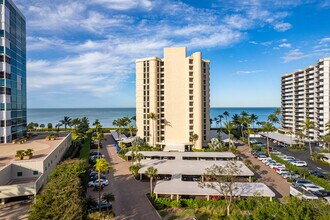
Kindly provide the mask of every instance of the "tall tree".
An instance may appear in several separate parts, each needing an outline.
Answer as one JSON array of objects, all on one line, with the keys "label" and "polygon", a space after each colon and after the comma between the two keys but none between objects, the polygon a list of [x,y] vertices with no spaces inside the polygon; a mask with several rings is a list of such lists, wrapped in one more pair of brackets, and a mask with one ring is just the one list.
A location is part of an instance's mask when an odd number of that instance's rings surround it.
[{"label": "tall tree", "polygon": [[224,116],[222,115],[218,115],[219,125],[219,133],[223,132],[222,131],[222,120]]},{"label": "tall tree", "polygon": [[71,124],[74,128],[74,132],[77,134],[77,129],[81,122],[79,118],[74,118],[73,120],[72,118]]},{"label": "tall tree", "polygon": [[251,113],[250,118],[252,122],[252,125],[253,131],[255,127],[254,126],[258,119],[258,116],[254,114],[252,114]]},{"label": "tall tree", "polygon": [[95,135],[97,136],[92,137],[92,139],[98,142],[98,156],[100,152],[100,147],[101,141],[106,141],[107,139],[105,138],[103,133],[101,132],[99,132]]},{"label": "tall tree", "polygon": [[244,189],[238,188],[237,184],[238,180],[237,176],[241,173],[241,165],[236,162],[238,161],[230,161],[223,166],[214,165],[206,169],[206,173],[203,175],[211,177],[214,181],[207,182],[203,182],[203,181],[199,183],[199,187],[204,188],[208,188],[217,191],[222,198],[222,195],[225,199],[227,208],[227,216],[230,216],[231,205],[234,197],[239,194],[243,193]]},{"label": "tall tree", "polygon": [[229,145],[230,148],[231,140],[231,131],[233,130],[234,126],[234,124],[230,121],[226,121],[225,124],[225,128],[228,133]]},{"label": "tall tree", "polygon": [[228,111],[224,111],[223,114],[226,118],[226,121],[228,121],[229,116],[229,112]]},{"label": "tall tree", "polygon": [[155,133],[156,135],[155,122],[158,118],[157,114],[155,113],[149,113],[147,117],[152,121],[153,135],[152,134],[153,138],[152,136],[153,142],[153,147],[155,147],[155,137],[156,137]]},{"label": "tall tree", "polygon": [[133,133],[135,130],[134,126],[133,125],[129,125],[127,128],[130,133],[130,137],[133,137]]},{"label": "tall tree", "polygon": [[[106,160],[107,159],[101,158],[100,158],[96,160],[95,169],[97,170],[98,174],[98,184],[99,188],[98,193],[99,191],[98,199],[99,204],[101,200],[101,193],[100,195],[101,189],[101,173],[104,173],[110,169],[113,169],[110,165]],[[99,205],[99,211],[101,211],[101,207]]]},{"label": "tall tree", "polygon": [[270,148],[269,143],[269,137],[268,137],[270,132],[272,132],[276,130],[272,123],[268,121],[267,122],[263,122],[262,125],[262,131],[266,133],[267,135],[267,147],[266,145],[267,149],[268,155],[270,155],[269,146]]},{"label": "tall tree", "polygon": [[150,167],[149,167],[145,173],[145,174],[150,180],[150,197],[152,197],[153,191],[153,180],[158,174],[158,170],[152,166]]},{"label": "tall tree", "polygon": [[198,134],[193,133],[192,135],[191,133],[189,140],[190,138],[190,142],[192,142],[192,144],[194,147],[195,149],[195,145],[197,141],[199,138]]},{"label": "tall tree", "polygon": [[302,130],[305,131],[305,134],[308,139],[309,145],[310,155],[312,155],[312,153],[311,140],[309,136],[309,132],[310,130],[314,130],[315,128],[315,123],[309,118],[307,118],[305,122],[303,122],[302,126]]},{"label": "tall tree", "polygon": [[72,121],[70,117],[66,116],[63,116],[65,117],[61,120],[60,121],[61,124],[64,125],[65,129],[65,132],[67,130],[67,126],[71,126],[71,121]]},{"label": "tall tree", "polygon": [[275,124],[279,123],[279,119],[277,115],[273,113],[268,116],[268,121],[274,124]]}]

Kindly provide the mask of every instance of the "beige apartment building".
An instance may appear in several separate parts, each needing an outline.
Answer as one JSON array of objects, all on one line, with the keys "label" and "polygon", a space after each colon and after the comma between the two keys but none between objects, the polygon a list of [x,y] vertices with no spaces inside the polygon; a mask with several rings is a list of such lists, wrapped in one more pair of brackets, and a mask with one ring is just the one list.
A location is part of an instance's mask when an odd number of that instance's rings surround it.
[{"label": "beige apartment building", "polygon": [[290,130],[295,132],[301,130],[301,125],[308,117],[315,123],[316,129],[309,131],[308,137],[313,140],[319,140],[319,138],[329,132],[325,128],[325,124],[329,122],[330,116],[329,108],[330,98],[329,94],[330,88],[329,84],[330,80],[330,58],[325,58],[318,61],[316,65],[308,67],[304,69],[298,70],[292,73],[283,75],[281,79],[282,83],[282,125],[283,129]]},{"label": "beige apartment building", "polygon": [[[164,58],[152,57],[136,60],[136,123],[138,130],[137,135],[145,139],[149,144],[163,147],[167,151],[183,151],[190,148],[193,145],[190,139],[191,134],[197,134],[199,137],[194,146],[199,150],[209,142],[210,130],[210,81],[210,61],[202,59],[202,52],[197,52],[187,57],[186,52],[186,48],[164,48]],[[151,119],[147,116],[151,113],[156,113],[156,119]]]}]

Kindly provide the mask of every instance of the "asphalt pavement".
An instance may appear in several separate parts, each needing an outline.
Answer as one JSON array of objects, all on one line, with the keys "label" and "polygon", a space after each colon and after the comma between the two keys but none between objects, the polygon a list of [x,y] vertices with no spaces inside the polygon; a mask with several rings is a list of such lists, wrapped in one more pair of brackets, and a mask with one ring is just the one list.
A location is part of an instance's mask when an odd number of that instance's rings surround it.
[{"label": "asphalt pavement", "polygon": [[[270,141],[270,146],[274,149],[272,150],[276,150],[286,155],[295,157],[297,159],[304,161],[308,164],[308,167],[304,167],[305,169],[312,170],[316,170],[320,171],[324,173],[330,173],[330,167],[316,162],[309,159],[310,155],[308,146],[307,145],[307,150],[303,151],[296,152],[292,152],[286,147],[284,147],[277,145],[274,143]],[[265,144],[267,142],[265,138],[254,138],[252,139],[256,139],[261,142]]]}]

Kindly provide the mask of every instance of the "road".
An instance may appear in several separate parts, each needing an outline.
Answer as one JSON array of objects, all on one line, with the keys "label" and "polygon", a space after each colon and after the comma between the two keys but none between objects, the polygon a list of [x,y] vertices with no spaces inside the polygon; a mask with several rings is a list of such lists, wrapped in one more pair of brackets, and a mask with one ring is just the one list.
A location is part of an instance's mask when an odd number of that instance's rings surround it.
[{"label": "road", "polygon": [[[310,156],[308,148],[308,146],[306,151],[294,152],[289,151],[288,148],[279,146],[275,144],[272,142],[270,142],[270,146],[274,148],[272,149],[279,151],[284,154],[295,157],[296,158],[300,160],[306,161],[308,165],[307,169],[310,170],[317,170],[321,171],[325,173],[329,173],[330,171],[330,167],[316,162],[311,160],[310,160],[309,156]],[[254,138],[252,139],[256,139],[261,142],[265,144],[267,143],[266,139],[262,138]]]},{"label": "road", "polygon": [[[150,189],[149,182],[144,182],[138,181],[133,177],[129,171],[129,167],[131,164],[131,162],[125,161],[118,156],[114,144],[114,140],[110,134],[106,134],[105,137],[107,140],[101,144],[103,144],[103,148],[101,152],[114,168],[110,173],[106,175],[109,181],[109,186],[106,186],[102,192],[103,193],[113,193],[115,196],[115,200],[113,203],[113,210],[116,215],[116,219],[121,220],[127,219],[142,220],[154,220],[161,219],[156,211],[149,201],[146,196]],[[90,188],[88,190],[88,194],[95,198],[98,198],[98,192],[94,191]]]},{"label": "road", "polygon": [[0,205],[0,219],[3,220],[27,220],[28,218],[28,213],[30,208],[31,202],[30,200],[25,200],[27,201],[13,202],[4,205]]}]

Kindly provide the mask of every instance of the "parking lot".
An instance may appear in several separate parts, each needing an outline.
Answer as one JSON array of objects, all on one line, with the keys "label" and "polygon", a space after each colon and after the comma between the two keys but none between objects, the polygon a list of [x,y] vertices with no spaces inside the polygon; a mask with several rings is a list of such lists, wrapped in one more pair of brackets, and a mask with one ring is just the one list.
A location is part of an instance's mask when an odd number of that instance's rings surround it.
[{"label": "parking lot", "polygon": [[[289,151],[287,147],[284,147],[277,145],[274,143],[270,141],[270,145],[273,149],[278,151],[289,156],[291,156],[295,157],[295,158],[306,162],[308,165],[309,166],[304,169],[312,170],[316,170],[320,171],[324,173],[329,173],[330,171],[330,167],[327,166],[310,160],[309,156],[310,156],[308,148],[306,151],[294,152]],[[265,138],[253,138],[264,144],[267,142]]]}]

